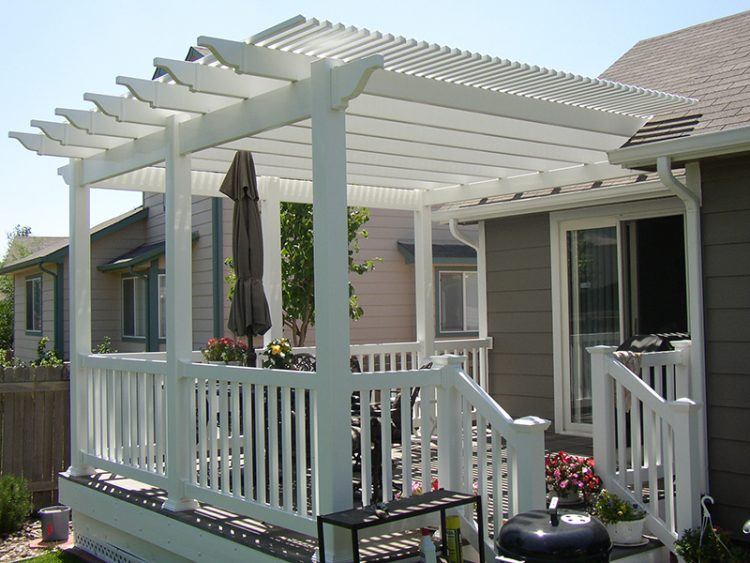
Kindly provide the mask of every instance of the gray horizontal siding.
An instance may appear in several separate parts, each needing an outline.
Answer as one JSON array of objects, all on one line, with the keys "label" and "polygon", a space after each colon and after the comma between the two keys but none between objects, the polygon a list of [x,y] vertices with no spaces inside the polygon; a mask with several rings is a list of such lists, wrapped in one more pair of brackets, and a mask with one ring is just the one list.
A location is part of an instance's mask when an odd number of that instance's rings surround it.
[{"label": "gray horizontal siding", "polygon": [[488,333],[494,340],[494,347],[490,354],[490,392],[502,407],[515,417],[534,414],[552,420],[554,413],[553,382],[551,285],[549,231],[549,214],[537,214],[492,220],[485,222],[488,278]]},{"label": "gray horizontal siding", "polygon": [[750,426],[750,179],[750,157],[744,156],[701,163],[703,199],[702,215],[704,295],[706,342],[707,421],[708,427],[710,487],[717,504],[714,510],[714,518],[720,526],[736,533],[750,512],[750,436],[747,431]]}]

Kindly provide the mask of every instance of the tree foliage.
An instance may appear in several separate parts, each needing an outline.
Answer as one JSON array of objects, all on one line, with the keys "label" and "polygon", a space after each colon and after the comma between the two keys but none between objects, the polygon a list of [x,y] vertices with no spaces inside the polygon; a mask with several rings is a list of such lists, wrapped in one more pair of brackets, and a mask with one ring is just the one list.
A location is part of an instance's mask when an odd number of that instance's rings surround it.
[{"label": "tree foliage", "polygon": [[[304,345],[309,327],[315,323],[314,282],[313,217],[312,206],[308,204],[281,202],[281,235],[283,324],[291,330],[294,346]],[[379,258],[356,260],[360,250],[359,239],[368,237],[368,232],[363,227],[369,220],[370,216],[368,208],[348,207],[348,251],[349,271],[357,275],[362,275],[373,270]],[[364,311],[360,305],[354,287],[350,280],[349,285],[349,306],[350,318],[357,320],[363,316]]]},{"label": "tree foliage", "polygon": [[[13,347],[14,303],[14,278],[12,274],[0,276],[0,348],[9,349]],[[15,261],[31,253],[30,249],[22,243],[21,239],[31,236],[31,227],[16,225],[7,234],[8,248],[0,263],[0,267],[9,261]]]}]

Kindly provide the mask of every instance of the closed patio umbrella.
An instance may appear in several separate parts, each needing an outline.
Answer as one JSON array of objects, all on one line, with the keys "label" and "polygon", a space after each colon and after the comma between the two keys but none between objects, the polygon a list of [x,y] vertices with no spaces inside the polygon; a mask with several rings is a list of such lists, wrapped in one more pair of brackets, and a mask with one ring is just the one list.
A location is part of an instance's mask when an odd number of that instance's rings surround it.
[{"label": "closed patio umbrella", "polygon": [[262,283],[263,271],[263,245],[256,176],[252,154],[246,151],[238,151],[219,190],[234,201],[232,249],[234,265],[237,277],[235,291],[231,305],[228,326],[236,335],[249,337],[264,334],[271,327],[270,314]]}]

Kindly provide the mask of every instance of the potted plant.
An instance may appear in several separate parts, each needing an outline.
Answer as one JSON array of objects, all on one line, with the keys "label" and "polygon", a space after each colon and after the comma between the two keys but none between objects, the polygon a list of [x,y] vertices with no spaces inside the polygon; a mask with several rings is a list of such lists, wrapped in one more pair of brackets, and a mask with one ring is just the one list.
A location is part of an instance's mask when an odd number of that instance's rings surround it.
[{"label": "potted plant", "polygon": [[629,503],[610,491],[602,490],[598,496],[592,510],[593,514],[605,525],[613,543],[620,546],[631,546],[641,544],[646,512],[637,505]]},{"label": "potted plant", "polygon": [[244,365],[248,351],[248,347],[246,343],[226,337],[220,338],[212,338],[208,340],[206,347],[202,350],[202,354],[207,363],[231,365]]},{"label": "potted plant", "polygon": [[676,553],[687,563],[706,563],[739,562],[745,560],[738,548],[732,545],[728,534],[717,527],[707,526],[703,529],[695,528],[684,530],[680,537],[674,544]]},{"label": "potted plant", "polygon": [[263,368],[278,369],[292,369],[293,358],[292,347],[288,339],[284,338],[277,338],[268,343],[262,353],[264,357],[263,364]]},{"label": "potted plant", "polygon": [[560,450],[560,452],[547,454],[545,458],[545,467],[547,488],[557,496],[561,505],[577,504],[582,500],[588,503],[601,489],[601,479],[595,474],[595,462],[593,458],[573,455]]}]

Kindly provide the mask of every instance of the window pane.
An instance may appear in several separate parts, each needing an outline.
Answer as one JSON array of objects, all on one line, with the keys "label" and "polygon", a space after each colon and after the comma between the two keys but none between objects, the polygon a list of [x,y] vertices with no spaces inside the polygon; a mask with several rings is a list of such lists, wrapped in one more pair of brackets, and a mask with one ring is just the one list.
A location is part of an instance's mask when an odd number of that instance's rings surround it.
[{"label": "window pane", "polygon": [[146,328],[148,320],[147,301],[147,279],[139,277],[135,279],[135,307],[136,315],[135,324],[136,336],[144,337],[146,333]]},{"label": "window pane", "polygon": [[460,272],[440,272],[439,277],[440,292],[439,296],[440,302],[440,332],[459,332],[463,331],[463,274]]},{"label": "window pane", "polygon": [[38,331],[42,331],[42,296],[41,277],[33,280],[34,305],[33,326],[33,330]]},{"label": "window pane", "polygon": [[619,323],[618,273],[617,235],[615,226],[567,232],[567,240],[569,331],[570,384],[571,420],[578,423],[592,423],[591,402],[591,378],[590,357],[585,348],[598,345],[616,345],[620,342]]},{"label": "window pane", "polygon": [[26,330],[33,330],[33,284],[32,280],[27,280],[25,284],[26,292]]},{"label": "window pane", "polygon": [[465,293],[465,331],[478,331],[479,326],[478,295],[477,274],[472,272],[464,273]]},{"label": "window pane", "polygon": [[166,278],[165,274],[159,274],[158,279],[158,304],[159,326],[159,338],[166,338]]},{"label": "window pane", "polygon": [[128,278],[123,280],[123,302],[122,306],[123,316],[123,336],[135,336],[135,322],[134,299],[134,278]]}]

